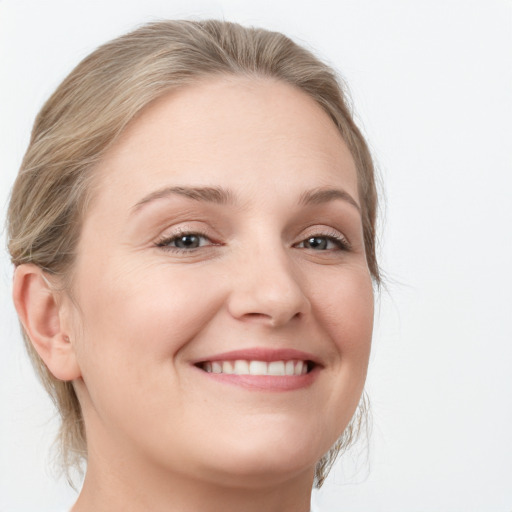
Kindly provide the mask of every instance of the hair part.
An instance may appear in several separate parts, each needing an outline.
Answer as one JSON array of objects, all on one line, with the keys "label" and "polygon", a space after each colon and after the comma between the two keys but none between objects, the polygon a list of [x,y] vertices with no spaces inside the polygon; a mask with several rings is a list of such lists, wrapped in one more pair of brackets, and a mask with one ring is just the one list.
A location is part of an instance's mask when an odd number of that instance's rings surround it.
[{"label": "hair part", "polygon": [[[378,286],[380,277],[376,256],[376,233],[377,194],[372,159],[365,140],[353,120],[343,86],[331,68],[287,37],[279,33],[216,20],[196,21],[177,20],[151,23],[103,45],[82,61],[67,77],[43,106],[35,121],[29,145],[13,188],[8,211],[8,247],[14,266],[31,262],[46,271],[53,283],[69,293],[81,223],[92,195],[92,182],[94,168],[130,122],[152,102],[169,92],[211,77],[230,76],[267,77],[287,83],[307,94],[319,104],[334,122],[353,156],[357,170],[367,264],[374,281]],[[49,371],[32,346],[27,334],[23,332],[28,353],[42,382],[62,416],[59,437],[63,464],[66,469],[77,468],[87,455],[85,432],[81,408],[72,383],[58,380]],[[365,399],[339,441],[316,467],[315,485],[321,486],[339,451],[347,448],[357,436],[365,416]]]}]

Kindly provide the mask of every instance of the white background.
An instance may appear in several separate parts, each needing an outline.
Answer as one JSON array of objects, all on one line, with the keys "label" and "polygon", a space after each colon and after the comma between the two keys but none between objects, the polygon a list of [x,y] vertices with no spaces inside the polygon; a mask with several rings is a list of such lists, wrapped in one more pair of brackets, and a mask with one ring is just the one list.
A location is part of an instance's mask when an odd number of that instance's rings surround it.
[{"label": "white background", "polygon": [[[280,1],[134,0],[114,1],[0,0],[0,201],[3,220],[8,193],[27,144],[32,121],[43,102],[75,64],[98,45],[143,23],[158,18],[217,17],[282,31],[310,47],[339,70],[350,85],[358,120],[372,146],[385,187],[382,229],[382,264],[387,276],[387,290],[382,293],[367,388],[372,402],[374,425],[368,457],[351,453],[336,469],[314,503],[323,512],[512,512],[512,277],[512,0],[372,0]],[[48,452],[55,426],[52,410],[26,359],[10,297],[12,269],[4,252],[0,259],[0,512],[59,511],[71,503],[75,495],[51,475]]]}]

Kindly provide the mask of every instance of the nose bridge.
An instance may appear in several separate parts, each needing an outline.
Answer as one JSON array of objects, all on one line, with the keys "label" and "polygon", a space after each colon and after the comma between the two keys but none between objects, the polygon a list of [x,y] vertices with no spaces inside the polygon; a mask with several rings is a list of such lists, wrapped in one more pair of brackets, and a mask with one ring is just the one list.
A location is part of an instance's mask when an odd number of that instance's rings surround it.
[{"label": "nose bridge", "polygon": [[240,253],[237,263],[238,271],[233,274],[232,290],[229,305],[232,315],[240,319],[247,319],[256,320],[274,326],[283,325],[293,318],[300,316],[307,312],[310,306],[298,274],[297,270],[294,266],[287,249],[280,240],[269,241],[268,237],[261,237]]}]

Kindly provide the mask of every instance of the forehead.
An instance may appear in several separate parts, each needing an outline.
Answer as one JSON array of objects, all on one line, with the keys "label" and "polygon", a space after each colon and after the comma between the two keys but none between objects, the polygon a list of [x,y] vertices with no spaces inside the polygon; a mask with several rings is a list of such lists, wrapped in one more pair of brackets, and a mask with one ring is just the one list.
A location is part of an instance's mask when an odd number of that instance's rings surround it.
[{"label": "forehead", "polygon": [[112,203],[112,195],[133,203],[157,187],[170,185],[221,186],[249,191],[271,189],[286,183],[290,192],[321,186],[341,185],[357,199],[357,176],[354,161],[338,130],[330,118],[314,100],[303,92],[288,84],[264,78],[224,77],[209,80],[168,93],[147,107],[127,128],[99,165],[96,178],[98,200]]}]

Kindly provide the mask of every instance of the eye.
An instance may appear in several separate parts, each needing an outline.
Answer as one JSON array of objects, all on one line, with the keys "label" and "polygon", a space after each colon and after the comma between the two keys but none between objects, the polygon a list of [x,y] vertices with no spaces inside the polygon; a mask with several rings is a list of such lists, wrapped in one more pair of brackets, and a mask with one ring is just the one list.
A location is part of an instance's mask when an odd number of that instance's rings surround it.
[{"label": "eye", "polygon": [[156,246],[167,250],[188,251],[200,248],[206,246],[213,245],[213,242],[207,236],[197,233],[179,233],[179,234],[169,237],[164,238],[157,242]]},{"label": "eye", "polygon": [[296,245],[296,247],[318,251],[322,251],[349,250],[350,248],[348,241],[343,237],[337,234],[331,235],[317,235],[309,237]]}]

